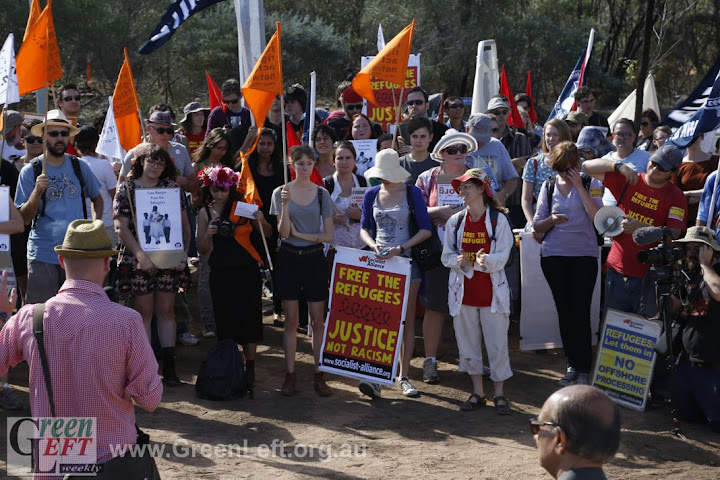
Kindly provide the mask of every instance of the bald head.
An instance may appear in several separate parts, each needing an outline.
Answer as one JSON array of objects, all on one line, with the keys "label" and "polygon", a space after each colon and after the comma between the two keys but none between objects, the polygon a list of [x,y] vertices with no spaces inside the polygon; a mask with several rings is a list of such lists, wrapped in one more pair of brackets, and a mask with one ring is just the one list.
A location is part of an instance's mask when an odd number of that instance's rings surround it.
[{"label": "bald head", "polygon": [[620,413],[616,405],[599,389],[585,385],[573,385],[559,390],[548,398],[542,408],[543,416],[545,420],[558,424],[567,435],[569,452],[595,462],[604,463],[613,458],[619,446],[620,438]]}]

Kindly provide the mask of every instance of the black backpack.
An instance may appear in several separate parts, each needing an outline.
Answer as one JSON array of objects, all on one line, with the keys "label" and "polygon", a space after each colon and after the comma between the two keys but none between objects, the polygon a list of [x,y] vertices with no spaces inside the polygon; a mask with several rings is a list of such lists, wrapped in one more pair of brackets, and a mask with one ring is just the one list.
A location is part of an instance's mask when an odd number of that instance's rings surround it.
[{"label": "black backpack", "polygon": [[202,362],[195,386],[196,396],[202,399],[222,401],[244,396],[247,391],[247,384],[244,374],[244,365],[242,353],[238,349],[237,344],[231,339],[223,339],[211,348],[207,355],[206,360]]},{"label": "black backpack", "polygon": [[[508,215],[493,208],[488,208],[490,216],[492,232],[489,232],[490,242],[491,243],[496,240],[497,221],[500,214],[504,215],[510,225],[510,220]],[[454,235],[454,249],[459,252],[457,241],[458,232],[463,219],[467,213],[467,209],[463,209],[462,214],[455,226]],[[511,252],[505,265],[506,268],[513,264],[513,259],[518,248],[514,242],[511,248]]]}]

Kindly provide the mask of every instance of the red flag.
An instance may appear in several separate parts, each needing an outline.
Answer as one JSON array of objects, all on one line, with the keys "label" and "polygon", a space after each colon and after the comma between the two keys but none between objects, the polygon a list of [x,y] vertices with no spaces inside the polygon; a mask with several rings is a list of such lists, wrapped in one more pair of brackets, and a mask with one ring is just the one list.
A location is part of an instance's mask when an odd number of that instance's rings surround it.
[{"label": "red flag", "polygon": [[210,108],[211,110],[218,106],[222,106],[222,96],[221,91],[217,84],[211,77],[208,71],[206,69],[206,79],[208,87]]},{"label": "red flag", "polygon": [[510,89],[507,79],[504,64],[501,70],[500,89],[500,93],[507,97],[511,112],[511,114],[508,119],[508,125],[518,128],[524,128],[523,122],[516,105],[512,91]]},{"label": "red flag", "polygon": [[530,100],[530,111],[528,112],[531,120],[533,124],[537,124],[538,117],[535,108],[534,102],[534,98],[532,92],[532,72],[528,70],[527,75],[526,89],[525,93],[529,96]]}]

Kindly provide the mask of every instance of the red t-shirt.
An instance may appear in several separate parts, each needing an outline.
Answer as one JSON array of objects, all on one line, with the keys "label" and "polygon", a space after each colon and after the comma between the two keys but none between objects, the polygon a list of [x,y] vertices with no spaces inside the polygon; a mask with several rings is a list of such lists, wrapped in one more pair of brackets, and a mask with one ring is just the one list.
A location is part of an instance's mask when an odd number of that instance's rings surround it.
[{"label": "red t-shirt", "polygon": [[[645,173],[640,173],[638,183],[628,186],[619,206],[624,211],[628,217],[639,221],[647,226],[660,227],[664,226],[684,230],[686,221],[687,209],[687,202],[682,191],[674,184],[670,182],[661,188],[652,188],[645,181]],[[631,234],[622,233],[613,239],[613,243],[606,264],[621,274],[634,277],[644,277],[650,265],[643,265],[637,259],[637,252],[653,247],[653,245],[639,246],[633,241]],[[611,172],[605,174],[603,183],[605,187],[609,188],[614,197],[619,199],[626,182],[625,178],[621,173]]]},{"label": "red t-shirt", "polygon": [[202,131],[201,133],[196,135],[188,133],[183,133],[188,143],[187,147],[188,153],[192,156],[193,152],[203,144],[205,138],[206,132]]},{"label": "red t-shirt", "polygon": [[[485,223],[485,213],[477,222],[471,221],[470,216],[466,214],[466,221],[463,233],[461,248],[468,259],[473,263],[476,261],[476,254],[480,249],[484,249],[485,253],[489,253],[491,244]],[[463,305],[475,307],[487,307],[491,306],[493,296],[492,291],[492,282],[488,273],[482,272],[476,270],[472,278],[465,278],[464,285]]]}]

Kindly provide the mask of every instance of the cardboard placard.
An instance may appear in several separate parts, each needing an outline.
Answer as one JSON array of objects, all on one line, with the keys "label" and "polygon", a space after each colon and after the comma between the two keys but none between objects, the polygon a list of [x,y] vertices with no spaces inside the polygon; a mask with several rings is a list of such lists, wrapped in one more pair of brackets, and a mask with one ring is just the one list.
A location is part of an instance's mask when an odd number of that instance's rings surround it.
[{"label": "cardboard placard", "polygon": [[365,140],[350,140],[354,147],[357,155],[356,159],[357,175],[363,175],[365,171],[374,166],[374,160],[377,153],[377,139],[367,139]]},{"label": "cardboard placard", "polygon": [[180,188],[137,188],[135,192],[135,200],[136,230],[138,234],[138,241],[142,249],[159,269],[167,269],[177,267],[186,257],[182,233],[182,216]]}]

